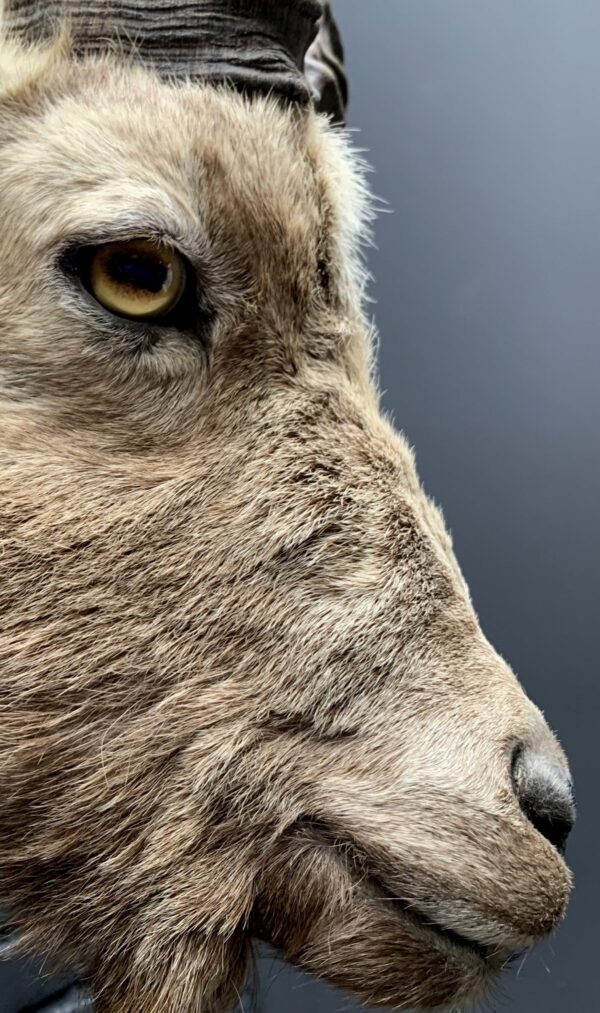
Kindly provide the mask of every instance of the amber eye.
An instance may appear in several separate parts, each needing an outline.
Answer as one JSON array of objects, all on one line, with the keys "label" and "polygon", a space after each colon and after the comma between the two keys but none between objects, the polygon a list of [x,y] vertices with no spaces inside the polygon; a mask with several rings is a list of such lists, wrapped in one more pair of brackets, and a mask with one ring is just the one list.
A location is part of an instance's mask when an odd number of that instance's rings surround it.
[{"label": "amber eye", "polygon": [[134,319],[145,320],[163,318],[173,310],[183,294],[186,283],[186,268],[180,254],[164,245],[143,238],[124,242],[115,242],[98,247],[92,252],[88,268],[88,287],[95,298],[111,312]]}]

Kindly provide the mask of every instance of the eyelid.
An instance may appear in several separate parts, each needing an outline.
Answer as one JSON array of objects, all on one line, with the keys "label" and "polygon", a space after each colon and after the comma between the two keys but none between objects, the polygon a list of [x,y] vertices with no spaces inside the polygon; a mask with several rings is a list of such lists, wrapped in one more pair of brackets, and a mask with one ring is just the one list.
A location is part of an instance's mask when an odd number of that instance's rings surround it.
[{"label": "eyelid", "polygon": [[147,221],[133,226],[129,222],[126,226],[116,227],[114,222],[109,226],[83,230],[73,233],[61,241],[60,245],[54,248],[58,259],[62,259],[70,252],[83,248],[99,247],[115,243],[125,243],[141,239],[147,240],[167,247],[173,250],[193,265],[198,259],[196,252],[187,248],[187,244],[183,242],[181,236],[164,230],[153,228]]},{"label": "eyelid", "polygon": [[147,214],[134,211],[118,218],[94,222],[91,226],[87,223],[80,229],[74,228],[66,238],[63,234],[59,245],[54,245],[60,256],[70,249],[80,246],[99,246],[109,243],[125,243],[135,239],[146,239],[169,246],[192,264],[195,268],[201,265],[206,256],[207,241],[198,222],[191,222],[177,221],[172,217]]}]

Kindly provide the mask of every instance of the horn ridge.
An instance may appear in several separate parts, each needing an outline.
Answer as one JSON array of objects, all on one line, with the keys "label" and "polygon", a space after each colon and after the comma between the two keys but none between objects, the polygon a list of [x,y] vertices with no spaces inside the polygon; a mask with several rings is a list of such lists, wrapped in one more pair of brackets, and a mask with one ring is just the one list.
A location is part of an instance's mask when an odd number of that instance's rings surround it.
[{"label": "horn ridge", "polygon": [[307,51],[316,37],[323,8],[322,0],[218,0],[131,0],[4,0],[4,24],[10,33],[27,41],[39,41],[51,36],[58,22],[66,18],[71,26],[74,52],[79,55],[97,54],[112,48],[117,40],[121,51],[133,51],[140,60],[151,65],[163,76],[228,81],[245,90],[273,91],[295,102],[310,102],[311,90],[304,74],[304,62]]}]

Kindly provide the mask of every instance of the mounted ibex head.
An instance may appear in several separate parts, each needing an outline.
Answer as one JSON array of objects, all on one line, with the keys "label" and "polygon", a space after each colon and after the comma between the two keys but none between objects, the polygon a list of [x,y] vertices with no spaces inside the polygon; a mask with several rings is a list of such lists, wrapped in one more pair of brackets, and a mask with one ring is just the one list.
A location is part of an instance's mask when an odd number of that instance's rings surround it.
[{"label": "mounted ibex head", "polygon": [[[321,7],[315,0],[56,2],[8,0],[0,61],[0,896],[24,945],[75,964],[89,979],[98,1012],[180,1013],[229,1010],[243,981],[251,936],[273,942],[289,959],[376,1005],[437,1007],[479,996],[511,956],[552,932],[563,913],[571,881],[560,853],[572,821],[569,780],[560,746],[480,629],[439,512],[420,488],[409,447],[381,416],[371,372],[371,332],[362,310],[363,281],[356,248],[365,215],[363,182],[344,135],[313,108],[312,95],[340,120],[344,93],[335,28],[327,21],[314,44]],[[61,14],[70,16],[70,31],[52,35]]]}]

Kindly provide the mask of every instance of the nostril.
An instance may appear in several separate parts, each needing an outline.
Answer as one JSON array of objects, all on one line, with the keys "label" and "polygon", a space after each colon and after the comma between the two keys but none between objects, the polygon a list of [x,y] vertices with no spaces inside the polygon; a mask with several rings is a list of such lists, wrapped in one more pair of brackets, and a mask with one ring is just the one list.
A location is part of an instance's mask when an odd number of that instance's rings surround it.
[{"label": "nostril", "polygon": [[573,828],[575,820],[575,807],[571,782],[567,771],[555,760],[547,757],[543,754],[525,750],[519,750],[513,759],[513,784],[522,811],[532,824],[561,854],[565,853],[567,840]]}]

